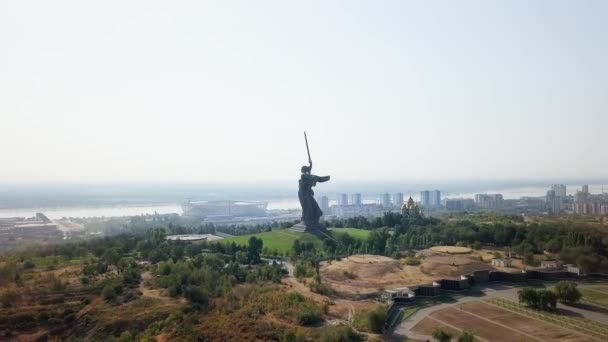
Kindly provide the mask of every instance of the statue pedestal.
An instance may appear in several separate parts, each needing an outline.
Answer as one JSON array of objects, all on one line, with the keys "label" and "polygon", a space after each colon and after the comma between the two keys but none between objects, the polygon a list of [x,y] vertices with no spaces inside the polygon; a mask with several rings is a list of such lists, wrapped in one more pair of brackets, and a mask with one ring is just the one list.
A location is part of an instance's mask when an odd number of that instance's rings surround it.
[{"label": "statue pedestal", "polygon": [[302,222],[296,224],[290,228],[288,229],[297,232],[308,232],[314,234],[322,233],[324,235],[328,234],[327,233],[327,228],[321,224],[317,224],[311,227],[312,226],[307,226],[304,221],[300,221]]}]

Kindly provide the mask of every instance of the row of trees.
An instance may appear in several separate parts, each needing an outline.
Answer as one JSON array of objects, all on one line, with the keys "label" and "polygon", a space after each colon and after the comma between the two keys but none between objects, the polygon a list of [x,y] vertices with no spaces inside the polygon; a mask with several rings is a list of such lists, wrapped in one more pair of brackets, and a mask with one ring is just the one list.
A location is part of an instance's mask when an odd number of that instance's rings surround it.
[{"label": "row of trees", "polygon": [[551,310],[555,309],[558,301],[571,305],[577,303],[582,296],[575,283],[568,281],[561,281],[556,284],[554,291],[545,289],[541,289],[539,290],[527,287],[523,288],[518,291],[518,296],[519,302],[527,306],[541,310]]},{"label": "row of trees", "polygon": [[348,254],[363,250],[368,253],[393,256],[397,251],[427,248],[434,245],[454,245],[458,244],[479,247],[486,245],[511,248],[513,252],[523,257],[528,264],[535,264],[534,254],[541,254],[545,251],[557,254],[567,263],[577,264],[584,273],[608,272],[608,237],[597,228],[583,223],[558,223],[524,224],[520,216],[503,216],[496,214],[468,214],[454,215],[447,220],[417,216],[409,217],[396,213],[387,213],[382,217],[371,221],[362,217],[343,219],[334,219],[327,222],[329,226],[338,227],[347,226],[364,229],[373,229],[366,242],[355,244],[338,241],[336,246],[327,245],[325,249],[331,253]]}]

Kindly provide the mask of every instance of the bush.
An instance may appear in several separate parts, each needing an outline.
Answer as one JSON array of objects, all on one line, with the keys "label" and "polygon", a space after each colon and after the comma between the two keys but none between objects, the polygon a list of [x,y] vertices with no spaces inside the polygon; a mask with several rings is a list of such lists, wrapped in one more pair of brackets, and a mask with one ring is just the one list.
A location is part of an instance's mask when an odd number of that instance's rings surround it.
[{"label": "bush", "polygon": [[322,331],[320,338],[320,342],[358,342],[363,341],[363,337],[354,331],[351,327],[343,325],[337,326],[325,327]]},{"label": "bush", "polygon": [[322,321],[322,317],[320,311],[313,305],[302,305],[298,310],[297,315],[298,323],[303,326],[310,326],[318,324]]},{"label": "bush", "polygon": [[387,311],[382,307],[380,307],[368,313],[367,318],[367,323],[369,331],[376,333],[382,333],[385,323],[387,319]]},{"label": "bush", "polygon": [[351,279],[356,279],[357,277],[357,275],[355,273],[347,271],[344,271],[343,274],[346,278]]},{"label": "bush", "polygon": [[184,293],[184,297],[194,304],[197,304],[196,309],[202,309],[206,307],[208,303],[209,299],[207,294],[200,288],[195,286],[189,286]]},{"label": "bush", "polygon": [[557,297],[555,293],[549,290],[542,290],[538,291],[531,288],[526,287],[519,290],[518,293],[519,302],[524,304],[524,305],[542,310],[554,309],[556,306]]},{"label": "bush", "polygon": [[329,285],[317,282],[318,281],[314,281],[310,283],[310,287],[311,291],[317,293],[325,295],[330,295],[334,293],[335,291]]},{"label": "bush", "polygon": [[433,338],[440,342],[447,342],[451,341],[451,335],[443,330],[439,328],[437,328],[433,330],[432,335]]},{"label": "bush", "polygon": [[304,342],[305,340],[305,336],[303,333],[299,332],[295,333],[292,331],[287,331],[283,332],[279,339],[280,342]]},{"label": "bush", "polygon": [[4,308],[8,308],[12,306],[13,302],[14,302],[18,299],[19,295],[18,294],[15,290],[9,289],[5,291],[0,296],[0,302]]},{"label": "bush", "polygon": [[570,281],[561,281],[556,284],[555,288],[557,299],[561,302],[569,304],[573,304],[579,301],[582,296],[581,292],[577,289],[576,284]]},{"label": "bush", "polygon": [[421,262],[419,258],[409,256],[411,257],[405,257],[405,263],[408,265],[412,266],[416,266],[420,265]]},{"label": "bush", "polygon": [[75,319],[76,318],[76,314],[74,313],[70,313],[64,317],[63,322],[64,324],[68,324],[72,323]]},{"label": "bush", "polygon": [[42,312],[38,313],[36,320],[41,323],[45,323],[49,320],[50,316],[48,312],[46,311],[40,311]]},{"label": "bush", "polygon": [[464,330],[458,339],[458,342],[474,342],[475,340],[475,333],[472,331],[468,330]]},{"label": "bush", "polygon": [[117,294],[113,286],[111,285],[107,285],[103,288],[102,293],[103,298],[107,301],[110,301],[115,299]]},{"label": "bush", "polygon": [[26,260],[23,264],[23,268],[26,269],[31,269],[35,267],[35,264],[30,260]]}]

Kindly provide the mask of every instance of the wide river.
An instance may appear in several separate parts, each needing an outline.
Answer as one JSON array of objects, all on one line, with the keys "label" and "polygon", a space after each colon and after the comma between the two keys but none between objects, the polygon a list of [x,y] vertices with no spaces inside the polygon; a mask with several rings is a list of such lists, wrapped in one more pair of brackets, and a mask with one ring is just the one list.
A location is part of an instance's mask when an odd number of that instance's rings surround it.
[{"label": "wide river", "polygon": [[[14,208],[0,209],[0,218],[5,217],[31,217],[40,211],[52,219],[59,219],[65,217],[83,218],[84,217],[109,217],[132,216],[157,213],[162,214],[174,213],[181,214],[182,210],[179,203],[169,203],[158,205],[149,205],[145,204],[139,205],[109,206],[85,206],[26,208]],[[481,193],[502,193],[505,199],[515,199],[523,197],[535,197],[544,196],[549,188],[545,187],[520,187],[518,188],[488,190]],[[268,201],[268,209],[297,209],[300,207],[297,198],[285,198],[287,199],[271,200]],[[442,193],[442,198],[474,198],[475,193]],[[591,193],[598,194],[602,192],[603,188],[601,184],[588,185]],[[368,196],[363,194],[363,203],[375,203],[378,199],[373,196]],[[567,185],[568,194],[574,194],[580,187],[580,185]],[[419,200],[419,193],[413,193],[412,196],[415,200]],[[330,199],[330,205],[336,202],[334,199]],[[408,193],[404,193],[406,199],[409,195]]]}]

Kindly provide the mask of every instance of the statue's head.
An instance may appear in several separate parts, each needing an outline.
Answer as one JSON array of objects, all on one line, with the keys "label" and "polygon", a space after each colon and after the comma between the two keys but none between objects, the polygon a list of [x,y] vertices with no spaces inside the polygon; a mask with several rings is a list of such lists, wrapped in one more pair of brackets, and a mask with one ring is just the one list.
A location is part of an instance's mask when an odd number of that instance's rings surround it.
[{"label": "statue's head", "polygon": [[309,166],[302,166],[301,168],[301,172],[304,173],[310,173],[311,169]]}]

